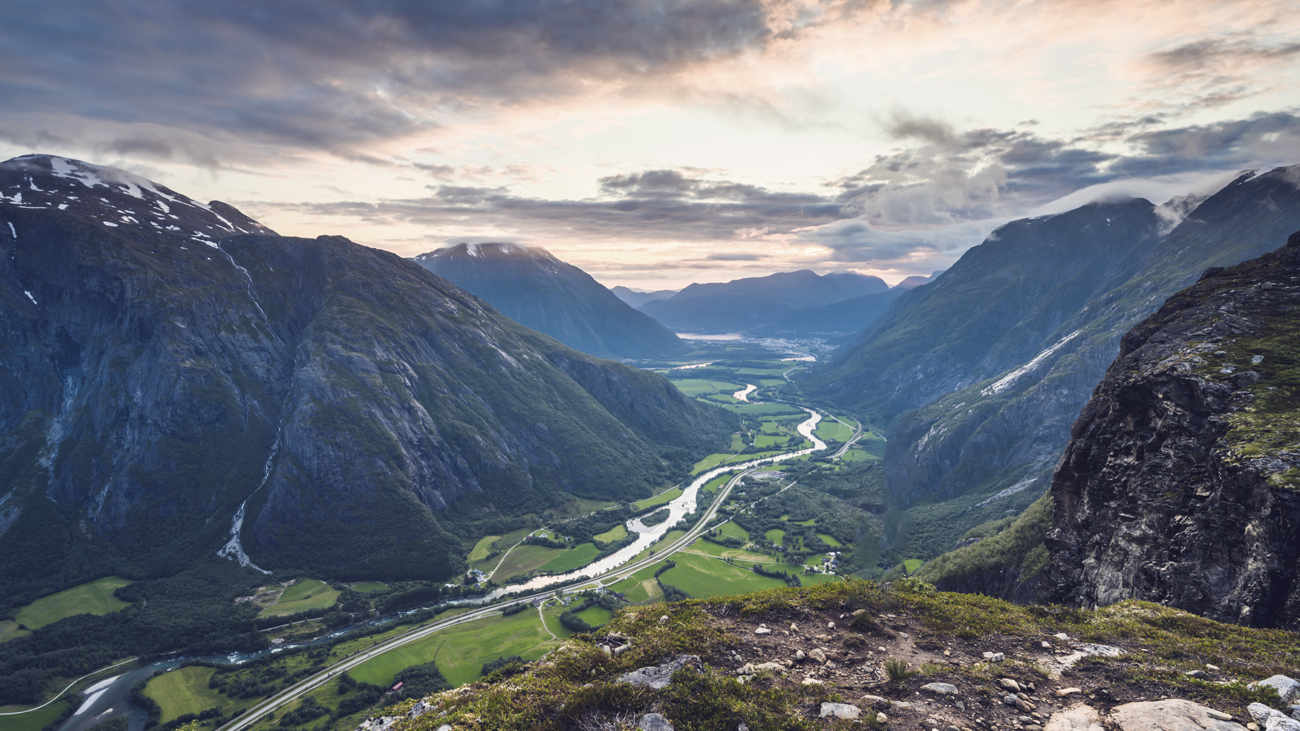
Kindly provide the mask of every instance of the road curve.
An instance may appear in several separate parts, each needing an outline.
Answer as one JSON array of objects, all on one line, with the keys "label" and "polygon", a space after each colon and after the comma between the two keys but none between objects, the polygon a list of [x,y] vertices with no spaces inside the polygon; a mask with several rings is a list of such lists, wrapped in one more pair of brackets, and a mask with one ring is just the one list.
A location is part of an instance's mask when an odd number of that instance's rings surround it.
[{"label": "road curve", "polygon": [[[342,672],[356,667],[373,658],[451,627],[500,613],[505,607],[539,598],[549,598],[564,590],[573,590],[590,585],[602,586],[624,578],[692,544],[705,530],[735,485],[745,476],[756,470],[761,465],[781,461],[823,449],[827,446],[813,436],[814,448],[755,460],[733,466],[741,471],[729,480],[694,525],[683,536],[655,554],[643,559],[631,561],[601,575],[562,588],[538,592],[521,598],[505,600],[411,630],[344,659],[315,675],[309,677],[252,707],[239,717],[220,727],[218,731],[244,731],[270,712],[302,695],[323,685]],[[810,409],[805,408],[813,416],[809,418],[814,428],[821,415]]]}]

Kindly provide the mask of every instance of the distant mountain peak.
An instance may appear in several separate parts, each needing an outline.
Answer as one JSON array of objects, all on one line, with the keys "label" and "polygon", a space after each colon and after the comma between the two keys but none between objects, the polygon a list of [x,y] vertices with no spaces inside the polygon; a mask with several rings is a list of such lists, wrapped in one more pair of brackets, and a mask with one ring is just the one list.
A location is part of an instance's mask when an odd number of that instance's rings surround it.
[{"label": "distant mountain peak", "polygon": [[414,257],[414,261],[422,267],[487,301],[500,312],[522,324],[546,334],[580,351],[603,357],[634,358],[659,358],[679,354],[689,348],[679,338],[649,316],[636,311],[585,272],[559,259],[543,248],[509,243],[466,243],[446,247]]},{"label": "distant mountain peak", "polygon": [[438,259],[461,257],[471,257],[482,259],[526,258],[557,260],[549,251],[541,247],[536,247],[506,242],[472,243],[465,242],[442,248],[414,257],[415,261],[427,261]]},{"label": "distant mountain peak", "polygon": [[108,228],[126,227],[188,236],[199,242],[210,244],[217,239],[240,234],[276,235],[273,231],[229,205],[218,201],[203,204],[146,178],[121,169],[48,154],[26,154],[0,163],[0,202],[27,208],[56,209],[99,221]]}]

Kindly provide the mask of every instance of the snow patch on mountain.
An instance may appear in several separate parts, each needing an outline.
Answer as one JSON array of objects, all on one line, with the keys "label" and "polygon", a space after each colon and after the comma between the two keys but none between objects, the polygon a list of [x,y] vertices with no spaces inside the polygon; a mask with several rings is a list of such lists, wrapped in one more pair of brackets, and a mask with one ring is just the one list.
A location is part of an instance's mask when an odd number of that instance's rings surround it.
[{"label": "snow patch on mountain", "polygon": [[170,231],[184,235],[219,238],[241,233],[274,235],[273,231],[225,204],[214,202],[207,204],[192,200],[150,180],[126,171],[57,156],[32,154],[19,157],[0,163],[0,201],[31,208],[52,208],[95,220],[109,227],[131,226],[147,232]]},{"label": "snow patch on mountain", "polygon": [[1010,388],[1023,376],[1031,372],[1076,337],[1081,334],[1083,330],[1077,330],[1063,338],[1059,341],[1036,356],[1032,360],[1011,372],[993,384],[983,389],[981,393],[986,396],[1003,393]]}]

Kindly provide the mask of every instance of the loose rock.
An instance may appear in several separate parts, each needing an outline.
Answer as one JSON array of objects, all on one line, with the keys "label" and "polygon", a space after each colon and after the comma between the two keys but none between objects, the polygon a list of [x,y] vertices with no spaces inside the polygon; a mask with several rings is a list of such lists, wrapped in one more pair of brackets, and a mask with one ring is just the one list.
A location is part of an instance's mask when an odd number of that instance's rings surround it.
[{"label": "loose rock", "polygon": [[642,731],[674,731],[674,727],[663,715],[656,713],[649,713],[642,716],[638,722],[638,728]]},{"label": "loose rock", "polygon": [[939,695],[956,695],[959,691],[954,685],[946,683],[936,682],[921,686],[921,690],[930,692]]},{"label": "loose rock", "polygon": [[1081,688],[1074,687],[1059,689],[1054,693],[1059,697],[1067,697],[1074,694],[1078,694],[1082,692]]},{"label": "loose rock", "polygon": [[1003,688],[1010,690],[1014,693],[1020,691],[1020,686],[1015,680],[1008,678],[1001,678],[999,682]]},{"label": "loose rock", "polygon": [[689,665],[698,667],[700,663],[700,657],[692,655],[681,655],[670,661],[657,666],[643,667],[620,676],[616,682],[658,689],[663,689],[669,685],[673,673]]},{"label": "loose rock", "polygon": [[880,724],[884,724],[888,722],[888,717],[885,713],[881,712],[876,714],[876,722]]},{"label": "loose rock", "polygon": [[824,652],[819,648],[815,648],[807,653],[810,658],[820,663],[825,663],[827,658]]}]

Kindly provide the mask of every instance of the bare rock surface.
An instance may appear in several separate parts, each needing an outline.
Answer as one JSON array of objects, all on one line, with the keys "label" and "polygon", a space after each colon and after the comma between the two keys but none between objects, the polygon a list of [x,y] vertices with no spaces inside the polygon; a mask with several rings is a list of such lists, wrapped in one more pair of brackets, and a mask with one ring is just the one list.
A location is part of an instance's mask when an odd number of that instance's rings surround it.
[{"label": "bare rock surface", "polygon": [[1300,554],[1300,454],[1286,433],[1295,423],[1290,353],[1300,312],[1300,232],[1281,249],[1227,269],[1209,268],[1198,283],[1170,297],[1160,309],[1123,337],[1119,355],[1072,428],[1072,439],[1052,478],[1053,525],[1045,540],[1052,559],[1047,576],[1052,601],[1083,607],[1107,606],[1131,598],[1174,606],[1224,622],[1300,629],[1300,596],[1293,591]]},{"label": "bare rock surface", "polygon": [[1102,719],[1099,713],[1093,707],[1083,704],[1078,704],[1056,713],[1051,716],[1044,727],[1044,731],[1104,731]]},{"label": "bare rock surface", "polygon": [[1110,720],[1119,731],[1244,731],[1243,726],[1234,722],[1217,719],[1210,715],[1210,709],[1190,701],[1179,699],[1130,703],[1118,706],[1111,711]]}]

